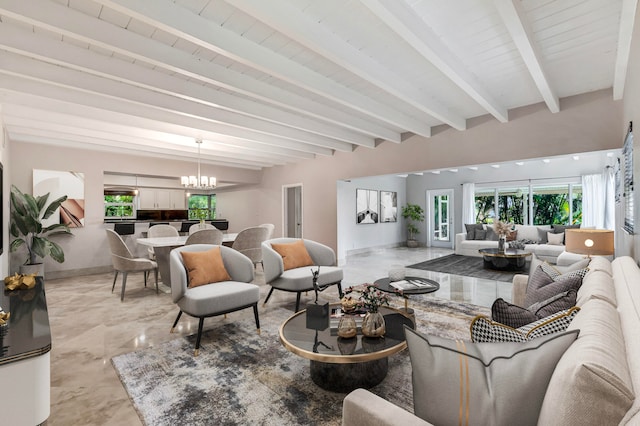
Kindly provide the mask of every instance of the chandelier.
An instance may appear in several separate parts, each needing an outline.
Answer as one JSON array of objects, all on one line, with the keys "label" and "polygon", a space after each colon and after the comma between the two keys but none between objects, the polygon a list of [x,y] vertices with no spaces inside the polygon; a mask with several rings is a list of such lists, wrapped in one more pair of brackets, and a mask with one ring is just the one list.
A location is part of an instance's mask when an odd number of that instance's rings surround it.
[{"label": "chandelier", "polygon": [[201,189],[213,189],[216,187],[217,181],[216,177],[209,177],[201,175],[201,167],[200,162],[201,160],[200,147],[203,141],[200,138],[195,141],[198,145],[198,161],[197,176],[181,176],[181,183],[184,187],[188,188]]}]

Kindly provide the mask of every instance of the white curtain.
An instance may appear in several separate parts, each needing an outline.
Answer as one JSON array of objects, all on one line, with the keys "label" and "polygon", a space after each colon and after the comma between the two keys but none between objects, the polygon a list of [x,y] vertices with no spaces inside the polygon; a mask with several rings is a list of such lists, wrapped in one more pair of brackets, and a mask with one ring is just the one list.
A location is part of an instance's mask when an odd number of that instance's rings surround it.
[{"label": "white curtain", "polygon": [[604,223],[604,229],[615,230],[615,218],[616,214],[615,207],[615,173],[613,167],[607,167],[603,173],[605,192],[605,200]]},{"label": "white curtain", "polygon": [[465,224],[470,224],[475,223],[475,183],[464,183],[462,187],[463,191],[462,202],[462,223],[461,232],[465,232]]},{"label": "white curtain", "polygon": [[593,227],[600,229],[605,227],[606,194],[604,178],[602,174],[596,175],[586,175],[582,176],[582,189],[583,193],[582,200],[582,227]]}]

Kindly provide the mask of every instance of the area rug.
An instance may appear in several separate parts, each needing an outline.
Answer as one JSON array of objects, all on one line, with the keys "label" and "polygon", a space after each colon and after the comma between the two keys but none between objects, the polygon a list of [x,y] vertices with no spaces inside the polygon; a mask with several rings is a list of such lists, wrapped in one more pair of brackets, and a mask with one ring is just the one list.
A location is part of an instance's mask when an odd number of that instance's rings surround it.
[{"label": "area rug", "polygon": [[[287,351],[278,340],[278,326],[293,313],[285,308],[267,308],[261,311],[261,334],[257,335],[252,318],[231,323],[233,316],[229,315],[228,322],[211,326],[203,335],[200,355],[193,358],[194,336],[184,337],[149,348],[114,357],[111,361],[144,425],[247,425],[340,425],[344,394],[324,391],[312,382],[309,375],[309,361]],[[411,300],[416,315],[417,329],[424,333],[469,340],[469,323],[476,314],[490,314],[486,308],[429,297],[416,297]],[[413,413],[410,359],[406,350],[390,357],[389,372],[383,382],[370,391]]]},{"label": "area rug", "polygon": [[472,277],[498,281],[512,282],[513,276],[517,274],[528,273],[526,272],[500,271],[496,270],[485,269],[483,265],[483,257],[476,257],[451,254],[423,262],[407,266],[408,268],[432,271]]}]

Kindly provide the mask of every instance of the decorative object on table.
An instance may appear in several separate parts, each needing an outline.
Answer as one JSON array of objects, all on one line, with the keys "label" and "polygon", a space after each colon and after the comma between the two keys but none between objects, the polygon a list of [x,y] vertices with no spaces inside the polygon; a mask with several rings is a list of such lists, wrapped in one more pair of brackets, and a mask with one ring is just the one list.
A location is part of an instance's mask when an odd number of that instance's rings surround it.
[{"label": "decorative object on table", "polygon": [[389,278],[390,282],[394,282],[401,281],[405,279],[405,271],[404,266],[400,265],[391,265],[389,272]]},{"label": "decorative object on table", "polygon": [[315,294],[315,300],[313,304],[308,304],[306,310],[306,327],[310,329],[320,330],[324,330],[329,327],[329,304],[328,302],[322,305],[318,305],[318,294],[328,288],[328,285],[323,286],[319,286],[317,282],[320,271],[320,266],[315,271],[311,269],[312,275],[312,281]]},{"label": "decorative object on table", "polygon": [[48,237],[61,234],[72,235],[68,225],[61,223],[55,223],[48,226],[43,226],[43,221],[51,216],[68,197],[63,196],[47,204],[49,194],[36,197],[23,193],[16,187],[12,185],[10,198],[11,204],[10,232],[14,239],[10,245],[10,251],[14,252],[24,245],[27,250],[27,258],[21,268],[21,272],[28,272],[29,266],[38,265],[39,271],[38,275],[44,275],[44,264],[37,259],[49,256],[58,263],[64,263],[64,252],[60,245],[48,239]]},{"label": "decorative object on table", "polygon": [[338,325],[337,332],[338,336],[345,339],[349,339],[355,337],[357,333],[357,327],[355,319],[352,315],[344,314],[340,319]]},{"label": "decorative object on table", "polygon": [[5,289],[10,291],[19,289],[20,290],[25,290],[30,289],[35,287],[36,283],[36,274],[20,274],[16,273],[16,274],[10,276],[4,277]]},{"label": "decorative object on table", "polygon": [[345,294],[358,293],[358,307],[367,311],[363,319],[362,326],[362,334],[368,337],[382,337],[385,332],[385,328],[384,317],[378,311],[379,307],[383,305],[389,305],[389,299],[387,293],[382,292],[378,288],[371,284],[364,284],[363,286],[351,287],[346,290]]},{"label": "decorative object on table", "polygon": [[10,312],[4,312],[4,311],[0,306],[0,327],[8,325],[9,320],[10,316]]},{"label": "decorative object on table", "polygon": [[378,203],[378,191],[374,190],[358,189],[356,191],[357,224],[373,224],[379,222]]},{"label": "decorative object on table", "polygon": [[507,235],[511,232],[513,228],[513,224],[500,221],[497,221],[493,226],[495,231],[498,235],[498,248],[500,252],[504,252],[507,239]]},{"label": "decorative object on table", "polygon": [[417,204],[413,204],[407,203],[402,209],[402,217],[407,220],[407,247],[414,248],[418,246],[417,240],[415,239],[415,235],[419,233],[420,231],[416,224],[413,222],[420,222],[424,221],[425,217],[423,208]]}]

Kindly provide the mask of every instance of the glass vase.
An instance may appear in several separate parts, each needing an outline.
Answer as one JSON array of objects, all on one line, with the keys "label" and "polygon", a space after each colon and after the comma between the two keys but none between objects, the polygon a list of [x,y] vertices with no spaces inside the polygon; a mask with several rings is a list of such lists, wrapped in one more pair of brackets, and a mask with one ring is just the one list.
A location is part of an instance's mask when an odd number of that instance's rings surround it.
[{"label": "glass vase", "polygon": [[364,336],[371,337],[382,337],[385,333],[385,321],[383,315],[379,312],[368,312],[363,319],[362,326],[362,332]]},{"label": "glass vase", "polygon": [[356,336],[357,332],[357,328],[355,320],[353,316],[349,315],[343,315],[340,319],[337,332],[339,337],[346,339],[352,338]]},{"label": "glass vase", "polygon": [[505,235],[501,235],[499,236],[498,245],[498,250],[500,253],[504,253],[506,244],[506,237]]}]

